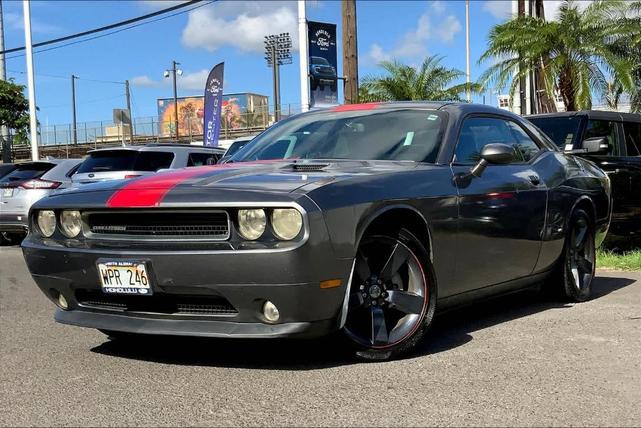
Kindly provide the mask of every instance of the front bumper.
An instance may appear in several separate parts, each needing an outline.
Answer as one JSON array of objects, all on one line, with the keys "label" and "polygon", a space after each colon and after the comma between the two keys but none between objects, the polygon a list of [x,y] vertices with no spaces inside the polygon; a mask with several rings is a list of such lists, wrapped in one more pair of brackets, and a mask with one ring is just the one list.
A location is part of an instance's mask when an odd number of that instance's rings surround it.
[{"label": "front bumper", "polygon": [[28,231],[28,215],[24,214],[6,214],[2,213],[4,214],[0,214],[0,232],[21,233]]},{"label": "front bumper", "polygon": [[[315,234],[303,245],[288,251],[265,252],[167,251],[133,251],[98,248],[74,248],[60,244],[52,245],[29,236],[23,243],[23,251],[27,265],[40,289],[55,303],[61,293],[68,303],[68,310],[58,309],[55,317],[58,322],[92,328],[138,333],[220,337],[311,337],[326,334],[337,330],[352,266],[352,259],[336,258],[326,234]],[[145,261],[149,267],[153,293],[151,297],[170,301],[188,298],[192,301],[218,299],[227,302],[236,313],[211,314],[163,311],[142,308],[138,303],[135,309],[94,305],[81,296],[89,295],[111,298],[101,292],[97,262],[103,258],[112,259]],[[268,299],[279,308],[280,320],[271,324],[263,317],[262,306]],[[341,287],[320,289],[320,281],[341,279]],[[144,306],[150,296],[131,296]]]}]

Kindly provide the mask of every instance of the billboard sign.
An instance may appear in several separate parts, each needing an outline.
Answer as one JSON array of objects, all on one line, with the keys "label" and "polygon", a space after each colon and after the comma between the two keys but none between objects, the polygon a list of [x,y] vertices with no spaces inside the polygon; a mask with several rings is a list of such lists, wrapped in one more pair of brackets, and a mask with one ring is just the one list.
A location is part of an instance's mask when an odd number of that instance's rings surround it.
[{"label": "billboard sign", "polygon": [[332,24],[309,21],[308,26],[309,54],[310,98],[310,107],[319,107],[330,106],[338,104],[338,91],[336,33],[336,25]]},{"label": "billboard sign", "polygon": [[223,89],[224,61],[213,67],[207,79],[204,98],[204,117],[203,128],[205,132],[203,140],[205,146],[218,146],[218,138],[220,131],[220,123],[222,103]]}]

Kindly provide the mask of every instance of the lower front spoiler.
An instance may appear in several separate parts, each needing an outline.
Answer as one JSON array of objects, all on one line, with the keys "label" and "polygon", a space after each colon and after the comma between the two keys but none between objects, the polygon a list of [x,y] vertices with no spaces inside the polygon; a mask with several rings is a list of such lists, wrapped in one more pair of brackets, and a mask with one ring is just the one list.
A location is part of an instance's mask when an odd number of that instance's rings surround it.
[{"label": "lower front spoiler", "polygon": [[211,320],[173,319],[167,319],[147,318],[138,316],[134,317],[124,315],[93,312],[78,310],[68,310],[56,309],[55,320],[60,323],[83,327],[132,333],[156,335],[170,335],[227,338],[278,338],[287,337],[310,338],[324,336],[336,330],[337,321],[333,319],[309,322],[294,322],[278,324],[254,323],[245,323]]}]

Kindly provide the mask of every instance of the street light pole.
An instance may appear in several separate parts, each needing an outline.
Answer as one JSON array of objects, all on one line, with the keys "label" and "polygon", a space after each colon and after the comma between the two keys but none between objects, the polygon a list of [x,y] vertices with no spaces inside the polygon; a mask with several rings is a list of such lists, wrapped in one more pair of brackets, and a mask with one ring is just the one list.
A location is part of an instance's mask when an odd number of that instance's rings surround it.
[{"label": "street light pole", "polygon": [[175,134],[177,140],[179,136],[178,121],[178,113],[177,90],[177,67],[178,63],[174,60],[172,62],[173,84],[174,111],[174,116]]},{"label": "street light pole", "polygon": [[301,111],[305,112],[309,110],[310,102],[310,90],[309,67],[308,42],[308,32],[306,16],[306,0],[298,0],[298,19],[299,41],[299,57],[300,77],[301,99]]},{"label": "street light pole", "polygon": [[289,33],[281,33],[278,35],[265,36],[265,56],[268,66],[273,67],[274,115],[274,121],[276,122],[280,120],[281,113],[280,108],[280,94],[279,71],[279,66],[283,64],[292,64],[291,47],[291,37]]},{"label": "street light pole", "polygon": [[30,118],[31,154],[32,153],[32,161],[38,161],[39,157],[38,150],[38,138],[37,125],[36,106],[33,57],[30,11],[30,0],[23,0],[23,9],[25,34],[26,61],[28,84],[28,91]]},{"label": "street light pole", "polygon": [[76,106],[75,85],[75,81],[78,77],[72,74],[71,79],[72,101],[72,118],[73,134],[72,132],[73,139],[73,143],[77,145],[77,131],[76,110]]},{"label": "street light pole", "polygon": [[468,87],[466,91],[467,98],[467,102],[470,103],[471,101],[471,92],[469,86],[471,82],[470,47],[470,4],[469,0],[466,0],[465,6],[466,20],[466,80]]}]

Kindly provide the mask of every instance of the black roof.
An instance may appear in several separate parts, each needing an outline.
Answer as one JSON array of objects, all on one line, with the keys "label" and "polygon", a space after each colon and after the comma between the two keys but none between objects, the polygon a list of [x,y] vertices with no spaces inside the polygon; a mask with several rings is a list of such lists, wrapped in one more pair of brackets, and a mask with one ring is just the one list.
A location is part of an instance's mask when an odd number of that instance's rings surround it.
[{"label": "black roof", "polygon": [[641,122],[641,114],[627,113],[609,111],[591,110],[585,110],[581,111],[562,112],[552,113],[538,114],[525,116],[526,119],[534,118],[557,117],[586,117],[590,119],[597,119],[615,121],[637,122]]}]

